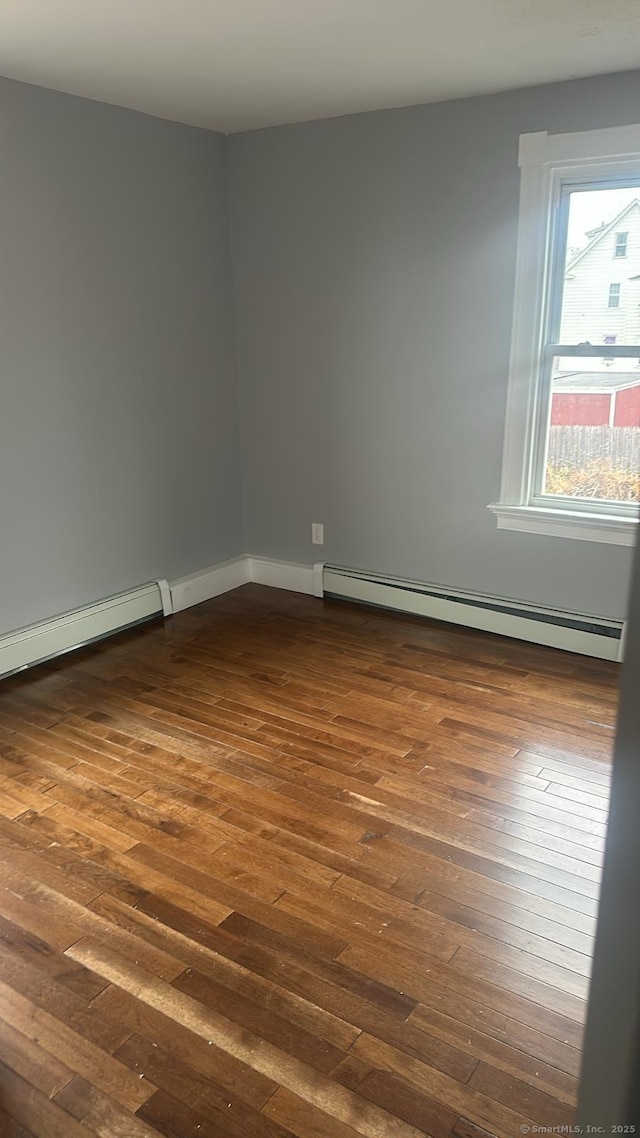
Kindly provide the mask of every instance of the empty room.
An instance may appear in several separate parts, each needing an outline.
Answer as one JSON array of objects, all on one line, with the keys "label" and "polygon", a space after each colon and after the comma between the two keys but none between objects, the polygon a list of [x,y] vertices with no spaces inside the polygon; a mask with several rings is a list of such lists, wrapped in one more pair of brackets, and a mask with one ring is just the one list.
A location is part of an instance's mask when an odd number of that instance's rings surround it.
[{"label": "empty room", "polygon": [[640,6],[634,0],[334,0],[4,0],[0,31],[0,1138],[517,1138],[524,1134],[633,1135],[640,1124],[640,567],[634,557],[640,495]]}]

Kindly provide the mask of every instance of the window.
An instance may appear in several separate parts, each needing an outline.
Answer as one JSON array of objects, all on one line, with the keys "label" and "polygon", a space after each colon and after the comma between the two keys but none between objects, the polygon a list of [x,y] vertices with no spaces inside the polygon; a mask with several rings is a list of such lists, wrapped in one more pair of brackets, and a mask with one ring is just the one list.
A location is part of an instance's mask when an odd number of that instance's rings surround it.
[{"label": "window", "polygon": [[500,527],[619,544],[633,544],[637,529],[640,494],[640,261],[629,257],[629,275],[622,284],[605,280],[613,243],[615,257],[627,256],[629,232],[640,218],[640,126],[567,135],[531,134],[520,138],[521,194],[512,346],[500,501],[491,505]]},{"label": "window", "polygon": [[628,232],[617,232],[615,237],[614,258],[625,258],[627,255]]}]

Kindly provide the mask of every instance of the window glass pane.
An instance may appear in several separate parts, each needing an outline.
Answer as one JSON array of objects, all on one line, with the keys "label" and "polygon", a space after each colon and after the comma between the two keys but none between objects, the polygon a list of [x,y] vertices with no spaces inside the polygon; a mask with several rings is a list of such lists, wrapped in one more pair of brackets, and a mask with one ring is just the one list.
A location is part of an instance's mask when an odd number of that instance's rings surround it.
[{"label": "window glass pane", "polygon": [[547,439],[543,493],[554,496],[569,496],[577,499],[609,501],[619,503],[640,502],[640,360],[566,357],[554,359],[551,383],[551,403]]},{"label": "window glass pane", "polygon": [[559,343],[574,344],[586,342],[593,344],[604,343],[606,337],[615,336],[619,345],[640,343],[640,184],[610,189],[576,190],[569,193],[567,240],[559,337]]}]

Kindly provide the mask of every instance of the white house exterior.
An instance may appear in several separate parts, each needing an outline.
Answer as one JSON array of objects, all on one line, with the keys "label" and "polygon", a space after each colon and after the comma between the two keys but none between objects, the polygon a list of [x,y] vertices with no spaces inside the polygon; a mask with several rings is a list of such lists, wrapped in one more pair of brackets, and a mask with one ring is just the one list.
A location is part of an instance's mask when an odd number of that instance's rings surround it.
[{"label": "white house exterior", "polygon": [[[615,218],[593,234],[588,244],[568,263],[565,278],[562,326],[560,336],[561,343],[579,343],[587,340],[593,344],[612,342],[619,344],[640,342],[640,202],[636,199],[623,209]],[[630,361],[621,361],[627,370]]]},{"label": "white house exterior", "polygon": [[565,276],[560,339],[562,343],[577,344],[584,342],[603,346],[603,356],[579,359],[575,357],[555,358],[552,379],[552,397],[549,422],[551,427],[640,427],[640,357],[612,359],[606,355],[606,345],[640,344],[640,200],[635,199],[622,209],[613,220],[592,231],[587,245],[568,260]]}]

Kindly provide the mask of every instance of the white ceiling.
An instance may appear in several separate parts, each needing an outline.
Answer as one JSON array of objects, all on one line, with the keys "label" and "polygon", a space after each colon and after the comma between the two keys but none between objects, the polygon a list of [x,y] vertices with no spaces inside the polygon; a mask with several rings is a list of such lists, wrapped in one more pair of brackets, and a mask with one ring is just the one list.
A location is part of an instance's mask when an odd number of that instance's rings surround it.
[{"label": "white ceiling", "polygon": [[253,128],[387,107],[408,105],[640,67],[640,0],[2,0],[0,7],[0,74],[228,133]]}]

